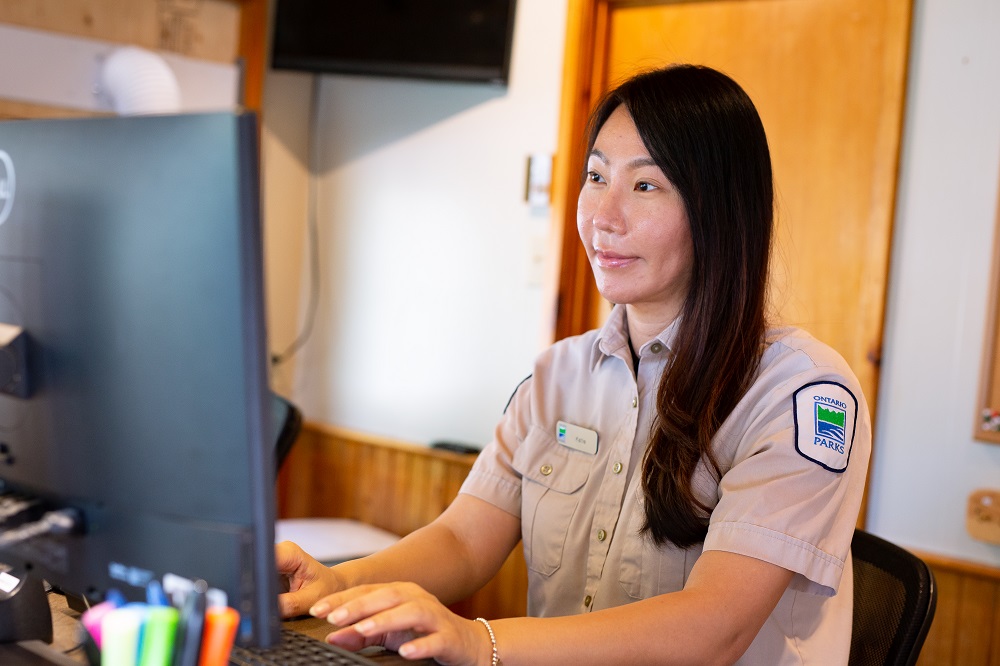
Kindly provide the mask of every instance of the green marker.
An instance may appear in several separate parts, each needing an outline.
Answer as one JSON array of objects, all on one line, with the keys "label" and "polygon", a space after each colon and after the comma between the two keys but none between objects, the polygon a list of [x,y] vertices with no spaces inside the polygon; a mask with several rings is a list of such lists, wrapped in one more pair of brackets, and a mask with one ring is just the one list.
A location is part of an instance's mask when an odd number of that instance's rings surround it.
[{"label": "green marker", "polygon": [[141,651],[139,657],[139,666],[171,666],[175,639],[179,615],[178,609],[167,606],[150,606],[147,610],[145,624],[143,629]]}]

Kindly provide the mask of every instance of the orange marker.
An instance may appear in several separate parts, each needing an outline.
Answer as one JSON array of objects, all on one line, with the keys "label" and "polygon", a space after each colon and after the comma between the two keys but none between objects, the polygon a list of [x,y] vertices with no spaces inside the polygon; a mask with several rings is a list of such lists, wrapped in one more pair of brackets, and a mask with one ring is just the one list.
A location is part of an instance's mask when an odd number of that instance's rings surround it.
[{"label": "orange marker", "polygon": [[240,618],[239,614],[235,609],[227,607],[212,607],[205,611],[201,648],[198,666],[227,666]]}]

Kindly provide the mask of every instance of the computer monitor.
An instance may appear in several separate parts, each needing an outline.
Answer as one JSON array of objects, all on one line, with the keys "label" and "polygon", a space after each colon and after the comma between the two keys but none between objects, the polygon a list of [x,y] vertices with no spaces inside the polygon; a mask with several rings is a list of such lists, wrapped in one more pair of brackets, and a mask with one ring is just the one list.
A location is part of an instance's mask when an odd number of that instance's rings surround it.
[{"label": "computer monitor", "polygon": [[0,562],[32,571],[63,590],[96,600],[114,587],[131,599],[142,599],[147,581],[172,574],[223,590],[242,617],[237,639],[244,644],[268,645],[278,640],[277,579],[274,569],[274,426],[264,319],[256,120],[251,114],[215,114],[16,121],[0,122],[0,322],[7,341],[0,347],[0,481],[4,489],[43,499],[47,508],[74,508],[83,519],[77,534],[39,536],[0,547]]}]

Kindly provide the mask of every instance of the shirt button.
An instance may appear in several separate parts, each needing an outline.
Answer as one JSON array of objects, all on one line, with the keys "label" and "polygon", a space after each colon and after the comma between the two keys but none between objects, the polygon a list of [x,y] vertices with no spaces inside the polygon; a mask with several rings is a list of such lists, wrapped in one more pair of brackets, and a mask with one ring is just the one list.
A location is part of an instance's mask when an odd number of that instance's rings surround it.
[{"label": "shirt button", "polygon": [[589,595],[587,595],[584,600],[584,603],[585,607],[590,607],[590,606],[592,602],[592,597]]},{"label": "shirt button", "polygon": [[655,354],[659,354],[663,349],[663,345],[657,341],[650,346],[650,351]]},{"label": "shirt button", "polygon": [[633,397],[632,402],[632,407],[635,408],[637,407],[637,397]]},{"label": "shirt button", "polygon": [[597,537],[598,541],[602,542],[606,539],[607,535],[606,531],[603,529],[599,529],[597,532]]},{"label": "shirt button", "polygon": [[548,464],[543,464],[540,468],[540,472],[543,476],[547,476],[551,474],[553,470],[552,466]]},{"label": "shirt button", "polygon": [[615,462],[612,468],[612,470],[614,474],[618,474],[622,472],[623,467],[621,462]]}]

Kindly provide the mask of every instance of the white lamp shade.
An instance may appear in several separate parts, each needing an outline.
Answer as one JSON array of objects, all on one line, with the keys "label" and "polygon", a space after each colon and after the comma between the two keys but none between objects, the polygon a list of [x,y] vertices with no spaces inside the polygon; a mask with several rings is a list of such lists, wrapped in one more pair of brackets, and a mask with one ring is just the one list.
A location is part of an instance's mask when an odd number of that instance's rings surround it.
[{"label": "white lamp shade", "polygon": [[179,112],[181,107],[180,87],[173,71],[164,59],[152,51],[130,46],[116,49],[103,61],[100,74],[100,87],[108,97],[115,112],[121,115],[135,115],[173,113]]}]

